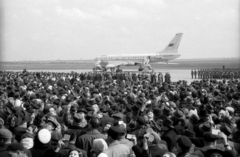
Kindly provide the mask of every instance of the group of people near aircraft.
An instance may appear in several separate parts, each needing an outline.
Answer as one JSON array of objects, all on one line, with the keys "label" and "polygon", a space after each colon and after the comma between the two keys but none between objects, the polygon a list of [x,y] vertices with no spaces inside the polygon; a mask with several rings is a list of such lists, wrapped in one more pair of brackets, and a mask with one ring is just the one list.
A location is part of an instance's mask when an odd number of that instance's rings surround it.
[{"label": "group of people near aircraft", "polygon": [[[29,72],[25,70],[22,72],[0,71],[0,157],[10,156],[15,157],[208,157],[212,156],[227,157],[237,157],[240,152],[240,79],[203,79],[189,82],[182,80],[172,83],[170,74],[166,74],[163,82],[163,76],[157,79],[159,74],[153,73],[145,73],[132,76],[128,73],[110,73],[100,79],[80,73]],[[94,76],[102,73],[90,73]]]}]

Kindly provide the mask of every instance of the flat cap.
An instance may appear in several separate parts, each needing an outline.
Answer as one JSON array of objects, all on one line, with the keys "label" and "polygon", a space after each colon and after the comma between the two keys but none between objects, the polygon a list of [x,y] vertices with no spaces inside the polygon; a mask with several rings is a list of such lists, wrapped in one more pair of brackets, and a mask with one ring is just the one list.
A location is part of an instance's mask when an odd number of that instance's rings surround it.
[{"label": "flat cap", "polygon": [[117,118],[121,120],[123,120],[123,114],[121,113],[117,113],[112,115],[113,118]]},{"label": "flat cap", "polygon": [[119,126],[112,126],[108,131],[108,135],[114,139],[119,139],[123,132],[125,132],[125,129],[122,127],[118,125]]},{"label": "flat cap", "polygon": [[12,133],[7,129],[2,128],[1,130],[0,128],[0,139],[11,139],[12,137]]},{"label": "flat cap", "polygon": [[191,140],[186,136],[180,136],[177,141],[177,142],[181,149],[185,151],[190,149],[192,144]]}]

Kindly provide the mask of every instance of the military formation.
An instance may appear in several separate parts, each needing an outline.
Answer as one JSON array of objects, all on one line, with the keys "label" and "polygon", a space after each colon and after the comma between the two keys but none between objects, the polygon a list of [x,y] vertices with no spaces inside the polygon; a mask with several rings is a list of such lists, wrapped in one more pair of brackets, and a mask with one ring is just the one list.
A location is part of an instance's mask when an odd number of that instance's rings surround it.
[{"label": "military formation", "polygon": [[167,82],[167,83],[171,82],[171,75],[168,73],[164,74],[160,72],[158,73],[154,72],[148,73],[150,72],[143,72],[139,73],[131,72],[90,72],[86,73],[81,73],[80,72],[79,77],[81,81],[85,80],[90,81],[94,81],[92,82],[98,81],[98,82],[110,80],[122,81],[125,80],[126,82],[130,82],[147,81],[154,84],[156,83],[160,83]]},{"label": "military formation", "polygon": [[219,69],[215,68],[213,69],[192,69],[191,71],[191,75],[192,79],[236,79],[240,78],[240,69],[224,69],[226,68]]}]

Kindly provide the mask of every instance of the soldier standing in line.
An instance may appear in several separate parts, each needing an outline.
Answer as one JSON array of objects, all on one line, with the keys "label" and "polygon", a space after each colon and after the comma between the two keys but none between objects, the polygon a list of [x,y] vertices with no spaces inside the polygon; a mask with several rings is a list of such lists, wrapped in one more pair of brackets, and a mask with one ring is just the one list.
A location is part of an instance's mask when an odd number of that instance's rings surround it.
[{"label": "soldier standing in line", "polygon": [[194,72],[192,68],[191,70],[191,75],[193,80],[193,78]]},{"label": "soldier standing in line", "polygon": [[209,69],[209,79],[212,79],[212,69]]},{"label": "soldier standing in line", "polygon": [[201,68],[200,79],[203,79],[204,70],[202,69]]},{"label": "soldier standing in line", "polygon": [[163,74],[160,72],[159,71],[158,77],[158,81],[161,86],[163,82]]},{"label": "soldier standing in line", "polygon": [[195,69],[194,74],[196,80],[197,77],[197,69]]},{"label": "soldier standing in line", "polygon": [[200,79],[200,69],[198,69],[198,79]]},{"label": "soldier standing in line", "polygon": [[165,75],[165,83],[171,83],[171,77],[169,73],[167,72]]},{"label": "soldier standing in line", "polygon": [[233,80],[234,78],[234,73],[231,69],[230,74],[230,79]]},{"label": "soldier standing in line", "polygon": [[207,70],[206,73],[206,78],[209,79],[209,69],[205,69]]}]

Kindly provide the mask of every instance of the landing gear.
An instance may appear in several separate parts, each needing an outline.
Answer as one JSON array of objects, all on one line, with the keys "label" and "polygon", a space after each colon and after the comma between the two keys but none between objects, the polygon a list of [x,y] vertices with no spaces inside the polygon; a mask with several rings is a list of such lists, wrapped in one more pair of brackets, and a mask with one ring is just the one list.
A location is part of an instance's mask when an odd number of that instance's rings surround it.
[{"label": "landing gear", "polygon": [[141,67],[137,70],[139,71],[143,71],[145,69]]},{"label": "landing gear", "polygon": [[117,69],[116,72],[122,72],[122,69]]},{"label": "landing gear", "polygon": [[122,72],[122,69],[120,69],[120,66],[117,66],[116,72]]},{"label": "landing gear", "polygon": [[113,67],[114,68],[110,68],[111,73],[112,72],[115,72],[115,68]]},{"label": "landing gear", "polygon": [[150,64],[147,65],[147,66],[149,70],[153,70]]},{"label": "landing gear", "polygon": [[94,71],[102,70],[102,68],[98,67],[94,67],[93,70]]},{"label": "landing gear", "polygon": [[104,67],[102,68],[103,72],[106,72],[108,70],[106,69],[108,68]]},{"label": "landing gear", "polygon": [[97,66],[93,68],[93,71],[100,71],[104,72],[107,71],[106,67],[103,67]]}]

